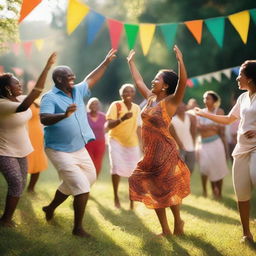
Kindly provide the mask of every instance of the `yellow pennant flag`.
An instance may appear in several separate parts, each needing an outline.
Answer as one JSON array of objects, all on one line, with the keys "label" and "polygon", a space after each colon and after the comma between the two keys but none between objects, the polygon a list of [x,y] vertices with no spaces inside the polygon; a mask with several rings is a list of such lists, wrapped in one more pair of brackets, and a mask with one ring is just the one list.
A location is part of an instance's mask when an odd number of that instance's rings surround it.
[{"label": "yellow pennant flag", "polygon": [[42,39],[37,39],[39,40],[35,40],[35,45],[39,52],[40,51],[41,51],[43,47],[44,43],[44,40]]},{"label": "yellow pennant flag", "polygon": [[76,0],[69,0],[69,2],[67,12],[67,31],[69,35],[74,31],[81,22],[85,16],[89,13],[89,9],[90,10],[88,6]]},{"label": "yellow pennant flag", "polygon": [[142,47],[143,53],[145,56],[148,52],[150,47],[154,34],[156,26],[155,24],[140,24],[139,27],[140,39]]},{"label": "yellow pennant flag", "polygon": [[247,11],[243,11],[232,15],[229,15],[228,17],[231,23],[237,31],[239,34],[244,44],[248,43],[247,42],[248,32],[249,28],[250,16],[248,9]]}]

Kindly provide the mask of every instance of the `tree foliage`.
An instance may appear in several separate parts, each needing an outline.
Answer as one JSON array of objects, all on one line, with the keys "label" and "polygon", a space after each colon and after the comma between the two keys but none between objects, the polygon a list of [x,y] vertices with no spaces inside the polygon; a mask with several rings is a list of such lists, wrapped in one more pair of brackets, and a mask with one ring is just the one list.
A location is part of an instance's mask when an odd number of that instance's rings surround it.
[{"label": "tree foliage", "polygon": [[7,47],[6,43],[11,42],[17,42],[19,37],[18,26],[17,18],[18,16],[21,3],[21,0],[7,0],[9,1],[0,2],[0,53],[6,51]]}]

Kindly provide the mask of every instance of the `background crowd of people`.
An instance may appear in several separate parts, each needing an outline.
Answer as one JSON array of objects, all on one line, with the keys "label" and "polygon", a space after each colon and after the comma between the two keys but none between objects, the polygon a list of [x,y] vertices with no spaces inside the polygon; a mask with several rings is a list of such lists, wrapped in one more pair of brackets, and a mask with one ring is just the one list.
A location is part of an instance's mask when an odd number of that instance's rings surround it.
[{"label": "background crowd of people", "polygon": [[[158,71],[151,83],[151,88],[147,87],[135,63],[135,51],[131,50],[127,58],[128,64],[134,84],[125,83],[120,87],[119,94],[121,99],[111,103],[105,114],[102,110],[100,98],[90,97],[92,87],[101,79],[110,63],[116,58],[116,50],[110,50],[101,64],[96,68],[79,83],[75,85],[75,75],[69,66],[55,66],[52,75],[54,85],[52,89],[44,94],[40,103],[36,100],[44,89],[45,80],[50,69],[56,60],[55,52],[50,56],[45,67],[28,96],[23,96],[20,82],[12,73],[0,74],[0,170],[8,185],[5,207],[0,220],[1,226],[14,226],[13,215],[26,184],[27,173],[31,174],[27,192],[33,192],[40,173],[48,168],[48,162],[46,154],[58,172],[61,182],[51,202],[42,208],[47,222],[54,218],[55,211],[71,194],[73,198],[74,216],[73,234],[82,237],[91,236],[83,229],[83,218],[91,186],[96,180],[102,170],[104,156],[108,150],[115,208],[121,207],[118,191],[121,176],[129,179],[130,209],[134,208],[134,201],[139,201],[155,211],[162,229],[161,236],[184,234],[184,222],[180,214],[182,199],[190,194],[190,178],[197,164],[202,179],[202,196],[208,196],[207,181],[211,183],[213,197],[218,200],[222,199],[223,181],[229,171],[227,161],[233,148],[233,182],[243,229],[243,240],[253,242],[253,236],[250,231],[249,220],[251,190],[256,183],[256,128],[255,124],[256,65],[256,61],[247,61],[242,64],[237,80],[239,89],[247,91],[239,96],[228,116],[220,107],[221,99],[215,91],[207,91],[202,95],[203,109],[197,108],[200,103],[191,98],[186,105],[183,101],[187,77],[186,70],[181,51],[175,45],[174,50],[178,64],[178,74],[168,68]],[[147,101],[142,109],[133,101],[136,93],[135,87]],[[174,218],[174,227],[172,232],[167,221],[166,210],[169,206]],[[227,130],[224,125],[229,125]]]}]

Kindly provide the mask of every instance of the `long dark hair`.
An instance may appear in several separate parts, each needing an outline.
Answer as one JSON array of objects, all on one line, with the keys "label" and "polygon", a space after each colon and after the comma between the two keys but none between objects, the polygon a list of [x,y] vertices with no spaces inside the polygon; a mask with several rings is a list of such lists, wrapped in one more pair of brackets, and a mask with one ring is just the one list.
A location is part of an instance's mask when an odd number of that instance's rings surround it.
[{"label": "long dark hair", "polygon": [[254,60],[248,60],[244,62],[241,67],[243,68],[243,72],[247,78],[253,79],[252,80],[255,86],[256,84],[256,61]]},{"label": "long dark hair", "polygon": [[7,86],[11,84],[11,79],[13,78],[13,74],[11,73],[4,73],[0,75],[0,98],[7,97],[8,93],[6,89],[6,85]]},{"label": "long dark hair", "polygon": [[163,81],[168,85],[168,88],[166,90],[167,95],[170,95],[174,93],[176,89],[178,81],[178,75],[173,70],[169,69],[161,69],[163,70],[159,70],[159,72],[157,72],[162,74]]}]

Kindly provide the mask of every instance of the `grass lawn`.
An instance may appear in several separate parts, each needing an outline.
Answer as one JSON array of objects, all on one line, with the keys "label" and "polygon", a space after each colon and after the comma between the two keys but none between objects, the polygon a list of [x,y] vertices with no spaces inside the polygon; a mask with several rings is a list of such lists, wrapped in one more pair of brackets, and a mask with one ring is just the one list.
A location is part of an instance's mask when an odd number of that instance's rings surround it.
[{"label": "grass lawn", "polygon": [[[205,198],[201,196],[201,185],[198,170],[193,174],[191,183],[192,191],[191,195],[184,199],[182,209],[182,217],[185,222],[185,236],[158,239],[155,234],[160,233],[161,229],[154,211],[147,209],[142,203],[135,203],[135,211],[129,211],[128,192],[128,184],[124,178],[120,186],[120,192],[122,207],[119,211],[113,204],[113,195],[107,160],[105,160],[104,168],[98,180],[91,189],[91,196],[87,205],[84,221],[85,229],[94,237],[87,239],[78,238],[71,235],[73,220],[72,197],[64,202],[56,211],[53,223],[49,224],[45,221],[41,208],[49,203],[52,198],[59,183],[56,172],[53,167],[42,173],[36,188],[37,194],[32,196],[25,192],[15,214],[15,221],[18,225],[16,229],[0,228],[0,256],[22,255],[27,256],[64,256],[68,255],[77,256],[90,255],[123,256],[130,255],[134,256],[153,255],[159,256],[170,255],[176,255],[181,256],[185,255],[244,256],[256,255],[256,249],[239,243],[242,234],[230,175],[224,179],[224,197],[222,201],[215,201],[211,197]],[[2,213],[7,186],[1,174],[0,177],[0,215]],[[256,195],[254,191],[252,206],[252,219],[256,219]],[[256,239],[256,221],[251,221],[252,231]],[[169,225],[173,228],[173,220],[171,212],[168,208]]]}]

